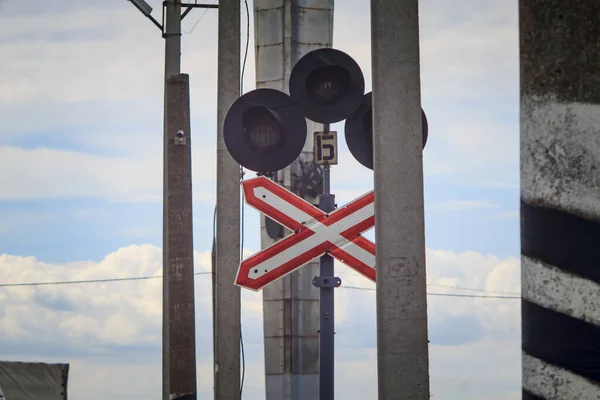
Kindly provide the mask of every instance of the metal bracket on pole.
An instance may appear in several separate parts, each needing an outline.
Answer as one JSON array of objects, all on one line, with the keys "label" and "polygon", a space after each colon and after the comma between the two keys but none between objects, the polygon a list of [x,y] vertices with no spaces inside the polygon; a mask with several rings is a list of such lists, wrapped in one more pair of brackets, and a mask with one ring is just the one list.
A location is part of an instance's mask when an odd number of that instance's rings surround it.
[{"label": "metal bracket on pole", "polygon": [[208,4],[188,3],[181,3],[182,8],[183,7],[190,8],[203,8],[216,9],[220,6],[217,4]]},{"label": "metal bracket on pole", "polygon": [[181,20],[182,20],[190,13],[193,8],[194,7],[186,7],[185,11],[181,14]]},{"label": "metal bracket on pole", "polygon": [[181,6],[186,8],[184,12],[183,12],[181,16],[181,20],[182,20],[190,13],[192,9],[196,8],[217,9],[218,9],[218,4],[208,4],[188,3],[182,3]]},{"label": "metal bracket on pole", "polygon": [[163,9],[163,22],[162,24],[157,21],[150,13],[152,9],[146,4],[146,6],[150,9],[146,10],[141,6],[139,2],[128,0],[131,4],[132,4],[145,16],[155,25],[162,31],[160,32],[164,32],[164,6]]},{"label": "metal bracket on pole", "polygon": [[342,280],[338,277],[325,277],[321,276],[319,277],[315,277],[313,280],[313,284],[315,287],[332,288],[341,286]]}]

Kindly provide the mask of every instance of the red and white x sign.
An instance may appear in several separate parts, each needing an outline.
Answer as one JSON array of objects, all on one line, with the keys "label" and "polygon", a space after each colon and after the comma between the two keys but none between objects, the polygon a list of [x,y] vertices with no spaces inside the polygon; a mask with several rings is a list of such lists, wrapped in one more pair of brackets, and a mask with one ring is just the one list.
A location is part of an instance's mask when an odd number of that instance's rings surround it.
[{"label": "red and white x sign", "polygon": [[360,235],[374,226],[374,191],[370,192],[331,213],[326,213],[268,178],[263,176],[247,180],[242,183],[246,201],[251,206],[291,230],[293,233],[243,261],[240,265],[236,280],[237,285],[257,291],[269,284],[328,252],[337,259],[371,280],[376,281],[375,264],[375,244]]}]

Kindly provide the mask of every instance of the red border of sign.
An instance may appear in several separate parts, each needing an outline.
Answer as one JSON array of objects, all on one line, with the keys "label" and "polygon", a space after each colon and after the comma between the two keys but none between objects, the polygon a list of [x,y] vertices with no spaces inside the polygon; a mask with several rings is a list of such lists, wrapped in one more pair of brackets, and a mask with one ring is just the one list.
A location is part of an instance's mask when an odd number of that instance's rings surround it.
[{"label": "red border of sign", "polygon": [[[249,278],[249,272],[253,268],[277,254],[301,242],[315,233],[311,229],[291,218],[279,210],[257,198],[254,193],[254,188],[263,187],[328,227],[374,201],[374,191],[369,192],[344,206],[328,214],[268,178],[263,176],[247,180],[242,183],[245,196],[247,203],[258,211],[270,217],[296,233],[287,236],[270,246],[242,261],[238,269],[236,284],[245,288],[257,291],[308,263],[328,251],[334,257],[367,278],[376,281],[376,270],[353,257],[341,248],[328,241],[324,242],[300,255],[290,260],[271,272],[255,279]],[[360,234],[374,226],[374,215],[340,234],[347,239],[375,256],[375,244],[364,237]]]}]

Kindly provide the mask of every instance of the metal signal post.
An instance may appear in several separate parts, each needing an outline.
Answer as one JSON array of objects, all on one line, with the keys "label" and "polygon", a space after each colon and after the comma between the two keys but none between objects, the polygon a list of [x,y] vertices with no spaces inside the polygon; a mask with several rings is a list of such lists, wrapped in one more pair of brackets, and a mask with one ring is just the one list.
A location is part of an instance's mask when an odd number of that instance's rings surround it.
[{"label": "metal signal post", "polygon": [[[333,258],[330,254],[326,254],[320,257],[320,276],[313,279],[313,285],[319,288],[320,292],[319,357],[319,396],[320,400],[334,400],[334,328],[335,324],[334,315],[334,288],[341,286],[341,279],[334,276],[334,262]],[[327,160],[324,165],[323,178],[323,192],[319,197],[319,208],[327,213],[334,211],[335,207],[335,197],[330,192],[330,165]],[[336,151],[334,146],[328,144],[331,153],[329,157],[334,157]],[[324,124],[324,134],[329,133],[329,124]],[[322,153],[320,145],[316,150],[317,154]],[[316,141],[317,144],[322,144],[321,141]]]},{"label": "metal signal post", "polygon": [[[337,133],[329,130],[330,124],[347,119],[345,132],[346,140],[354,157],[367,168],[373,169],[373,147],[374,139],[372,126],[377,126],[377,120],[368,121],[372,112],[371,95],[364,95],[364,77],[357,63],[347,54],[334,49],[322,48],[308,53],[297,62],[290,76],[290,95],[273,89],[261,88],[245,94],[231,105],[223,125],[224,143],[233,159],[247,168],[259,172],[259,177],[243,181],[242,185],[247,203],[276,222],[293,232],[240,263],[235,285],[257,291],[316,259],[320,259],[320,276],[314,277],[312,284],[320,289],[319,308],[319,400],[334,400],[334,288],[341,286],[341,279],[334,276],[333,257],[372,280],[376,280],[375,263],[376,255],[375,244],[360,235],[375,225],[374,190],[361,196],[339,210],[335,209],[335,198],[330,192],[330,166],[337,164]],[[315,132],[314,163],[323,165],[322,186],[318,207],[265,177],[288,166],[301,154],[306,140],[306,119],[324,124],[324,132]],[[421,127],[423,148],[427,139],[427,122],[421,109]],[[427,336],[420,331],[413,335],[419,341]],[[388,137],[397,147],[403,144],[395,137]],[[410,154],[417,162],[422,154]],[[413,168],[406,168],[406,174],[412,173]],[[421,182],[418,173],[415,181]],[[417,148],[413,152],[420,153],[421,149]]]}]

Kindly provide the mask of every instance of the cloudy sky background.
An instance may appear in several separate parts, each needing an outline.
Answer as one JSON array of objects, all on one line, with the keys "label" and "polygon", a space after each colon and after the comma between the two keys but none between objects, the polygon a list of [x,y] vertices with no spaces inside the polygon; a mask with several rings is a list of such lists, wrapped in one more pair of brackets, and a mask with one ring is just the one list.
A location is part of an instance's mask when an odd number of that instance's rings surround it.
[{"label": "cloudy sky background", "polygon": [[[71,363],[69,394],[72,399],[160,399],[161,279],[97,284],[14,287],[3,284],[161,275],[163,41],[158,30],[125,0],[88,1],[62,0],[35,2],[0,0],[0,53],[0,205],[0,359]],[[518,33],[516,0],[422,0],[421,7],[422,103],[429,120],[430,136],[424,155],[428,284],[429,288],[430,352],[432,395],[440,399],[491,400],[520,399],[520,323],[518,299],[441,297],[434,293],[517,295],[520,290],[518,226]],[[190,74],[192,110],[195,260],[197,273],[210,272],[210,251],[215,193],[216,55],[217,12],[196,10],[184,20],[182,71]],[[376,391],[376,345],[374,285],[343,267],[337,267],[345,285],[363,288],[337,290],[336,339],[336,386],[338,397],[351,400],[374,398]],[[363,69],[370,90],[370,31],[369,2],[365,0],[336,1],[334,46],[352,55]],[[247,366],[244,400],[262,399],[264,390],[261,295],[243,291],[243,322]],[[210,274],[196,276],[198,372],[199,398],[212,398],[212,360]],[[372,174],[353,159],[341,140],[340,165],[333,170],[332,189],[342,204],[372,188]],[[246,207],[246,247],[251,254],[259,248],[257,212]],[[252,40],[244,90],[254,89],[254,61]],[[151,0],[157,17],[161,1]],[[448,286],[489,291],[455,289]]]}]

